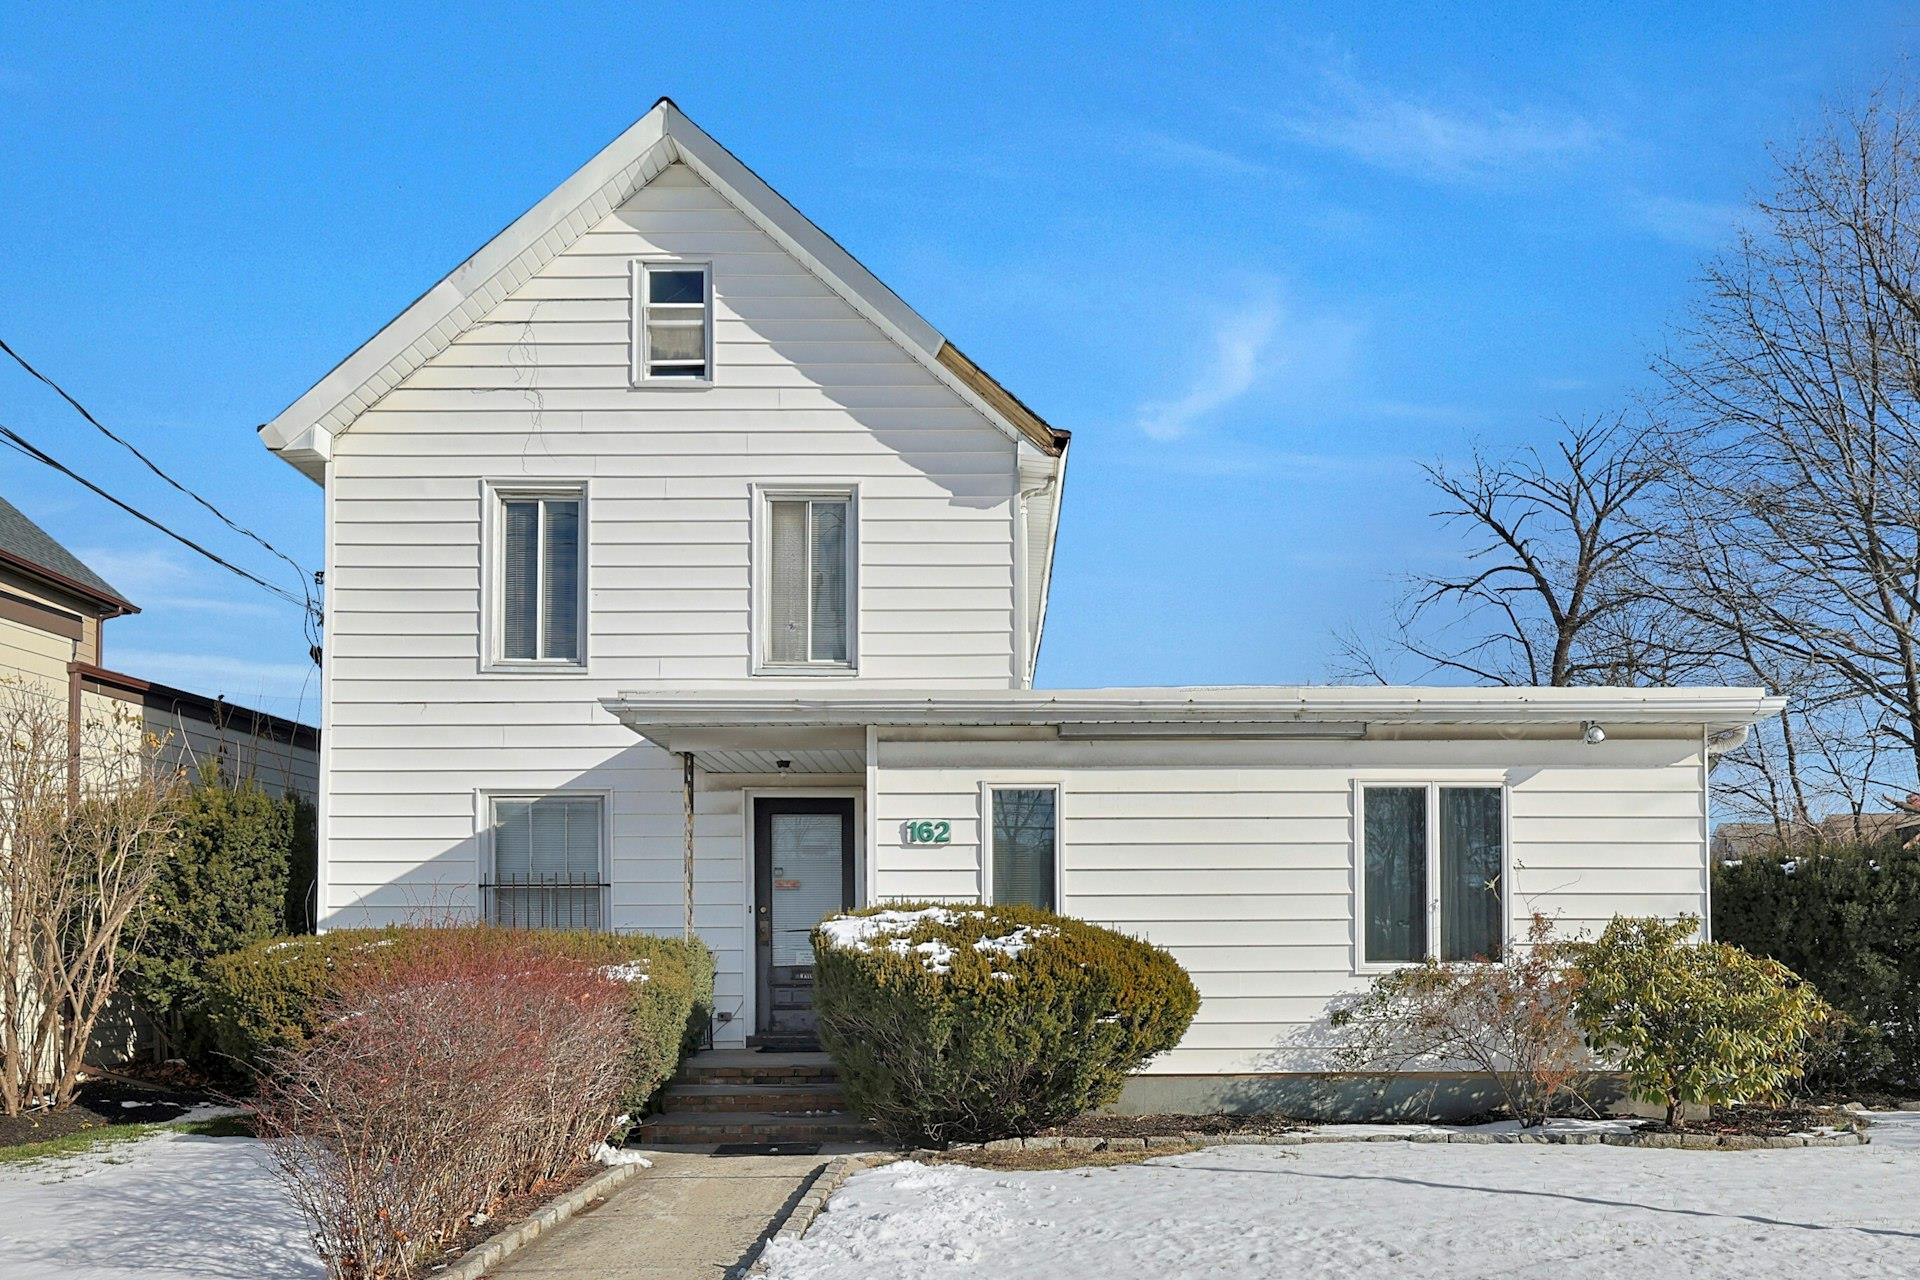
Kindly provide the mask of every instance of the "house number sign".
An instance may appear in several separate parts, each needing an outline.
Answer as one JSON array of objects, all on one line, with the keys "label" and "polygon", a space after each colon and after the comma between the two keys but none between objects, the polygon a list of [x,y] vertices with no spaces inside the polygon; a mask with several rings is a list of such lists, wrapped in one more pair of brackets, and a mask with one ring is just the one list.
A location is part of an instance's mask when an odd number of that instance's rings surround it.
[{"label": "house number sign", "polygon": [[904,844],[941,845],[950,843],[951,823],[945,820],[922,820],[902,822],[902,839]]}]

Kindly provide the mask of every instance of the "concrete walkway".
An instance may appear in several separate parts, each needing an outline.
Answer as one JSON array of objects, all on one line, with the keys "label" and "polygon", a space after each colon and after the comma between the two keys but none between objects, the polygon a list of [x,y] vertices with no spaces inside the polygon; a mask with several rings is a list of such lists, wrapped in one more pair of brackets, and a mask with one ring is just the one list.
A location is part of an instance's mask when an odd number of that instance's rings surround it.
[{"label": "concrete walkway", "polygon": [[686,1152],[648,1153],[655,1166],[621,1188],[601,1207],[567,1222],[510,1259],[493,1275],[521,1280],[593,1277],[609,1280],[728,1280],[744,1271],[747,1254],[830,1156],[720,1156]]}]

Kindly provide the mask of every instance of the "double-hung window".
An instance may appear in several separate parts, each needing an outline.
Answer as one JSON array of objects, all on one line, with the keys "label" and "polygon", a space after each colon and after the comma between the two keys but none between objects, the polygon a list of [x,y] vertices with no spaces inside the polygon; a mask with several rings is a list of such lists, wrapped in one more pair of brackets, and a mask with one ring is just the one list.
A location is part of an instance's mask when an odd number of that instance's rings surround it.
[{"label": "double-hung window", "polygon": [[560,794],[522,797],[489,796],[490,871],[481,884],[485,916],[490,922],[519,928],[600,929],[605,919],[604,797]]},{"label": "double-hung window", "polygon": [[848,671],[854,666],[857,538],[854,497],[847,490],[834,493],[764,494],[760,618],[761,668],[790,671]]},{"label": "double-hung window", "polygon": [[713,364],[711,267],[704,263],[637,260],[633,265],[633,376],[635,383],[710,384],[713,379]]},{"label": "double-hung window", "polygon": [[995,904],[1020,904],[1058,911],[1058,789],[1054,787],[990,786],[987,790],[987,821],[990,844],[988,896]]},{"label": "double-hung window", "polygon": [[505,490],[494,492],[494,663],[508,665],[579,667],[585,662],[584,627],[586,525],[584,489],[574,488],[520,492]]},{"label": "double-hung window", "polygon": [[1367,784],[1361,787],[1360,845],[1361,961],[1368,966],[1414,963],[1429,958],[1451,961],[1499,959],[1505,947],[1507,922],[1504,796],[1501,786],[1431,784]]}]

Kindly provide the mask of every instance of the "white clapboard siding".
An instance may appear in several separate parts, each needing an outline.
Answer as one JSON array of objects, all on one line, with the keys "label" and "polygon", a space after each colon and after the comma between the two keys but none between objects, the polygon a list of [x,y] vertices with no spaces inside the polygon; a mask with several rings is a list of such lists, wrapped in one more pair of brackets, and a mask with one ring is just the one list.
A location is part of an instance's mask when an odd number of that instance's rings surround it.
[{"label": "white clapboard siding", "polygon": [[[860,593],[857,644],[862,684],[1008,686],[1015,682],[1014,444],[682,164],[673,165],[586,233],[335,435],[329,481],[329,753],[325,909],[336,926],[472,908],[485,849],[482,794],[587,789],[609,796],[611,923],[617,928],[678,932],[683,925],[681,783],[679,761],[622,729],[598,702],[623,690],[727,684],[751,678],[750,484],[761,482],[859,486]],[[482,482],[572,478],[589,482],[589,674],[546,678],[481,673]],[[629,263],[648,255],[677,255],[712,263],[717,371],[712,389],[629,385]],[[697,826],[696,922],[718,956],[722,1011],[742,1015],[749,974],[745,803],[739,793],[703,789]],[[734,1039],[747,1028],[738,1017],[721,1034]]]},{"label": "white clapboard siding", "polygon": [[[1203,998],[1197,1020],[1180,1047],[1148,1068],[1159,1074],[1328,1070],[1327,1002],[1362,985],[1354,949],[1354,801],[1356,781],[1498,782],[1508,786],[1511,929],[1518,936],[1536,909],[1570,932],[1597,929],[1616,914],[1703,914],[1706,902],[1705,791],[1699,741],[1615,740],[1596,748],[1568,741],[1342,742],[881,742],[875,771],[873,890],[878,899],[972,900],[980,888],[982,783],[1059,786],[1062,911],[1127,931],[1169,948],[1195,976]],[[929,817],[951,823],[951,843],[940,847],[905,843],[902,824]]]}]

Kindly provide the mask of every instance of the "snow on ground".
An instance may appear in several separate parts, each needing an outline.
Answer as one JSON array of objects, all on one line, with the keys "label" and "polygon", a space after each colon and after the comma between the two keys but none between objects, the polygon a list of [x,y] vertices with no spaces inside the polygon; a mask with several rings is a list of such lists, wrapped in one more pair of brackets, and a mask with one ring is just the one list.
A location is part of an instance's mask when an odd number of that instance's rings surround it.
[{"label": "snow on ground", "polygon": [[0,1166],[0,1274],[10,1280],[114,1280],[131,1277],[260,1280],[324,1275],[299,1216],[271,1178],[264,1148],[251,1138],[206,1138],[165,1131],[143,1140],[111,1144],[89,1154]]},{"label": "snow on ground", "polygon": [[1046,1278],[1097,1275],[1103,1280],[1285,1277],[1621,1277],[1697,1277],[1912,1276],[1920,1273],[1920,1114],[1877,1115],[1872,1146],[1747,1152],[1705,1152],[1586,1146],[1365,1143],[1287,1147],[1225,1146],[1138,1164],[1029,1174],[903,1162],[860,1174],[846,1184],[803,1238],[770,1245],[771,1280],[854,1280],[873,1276]]}]

